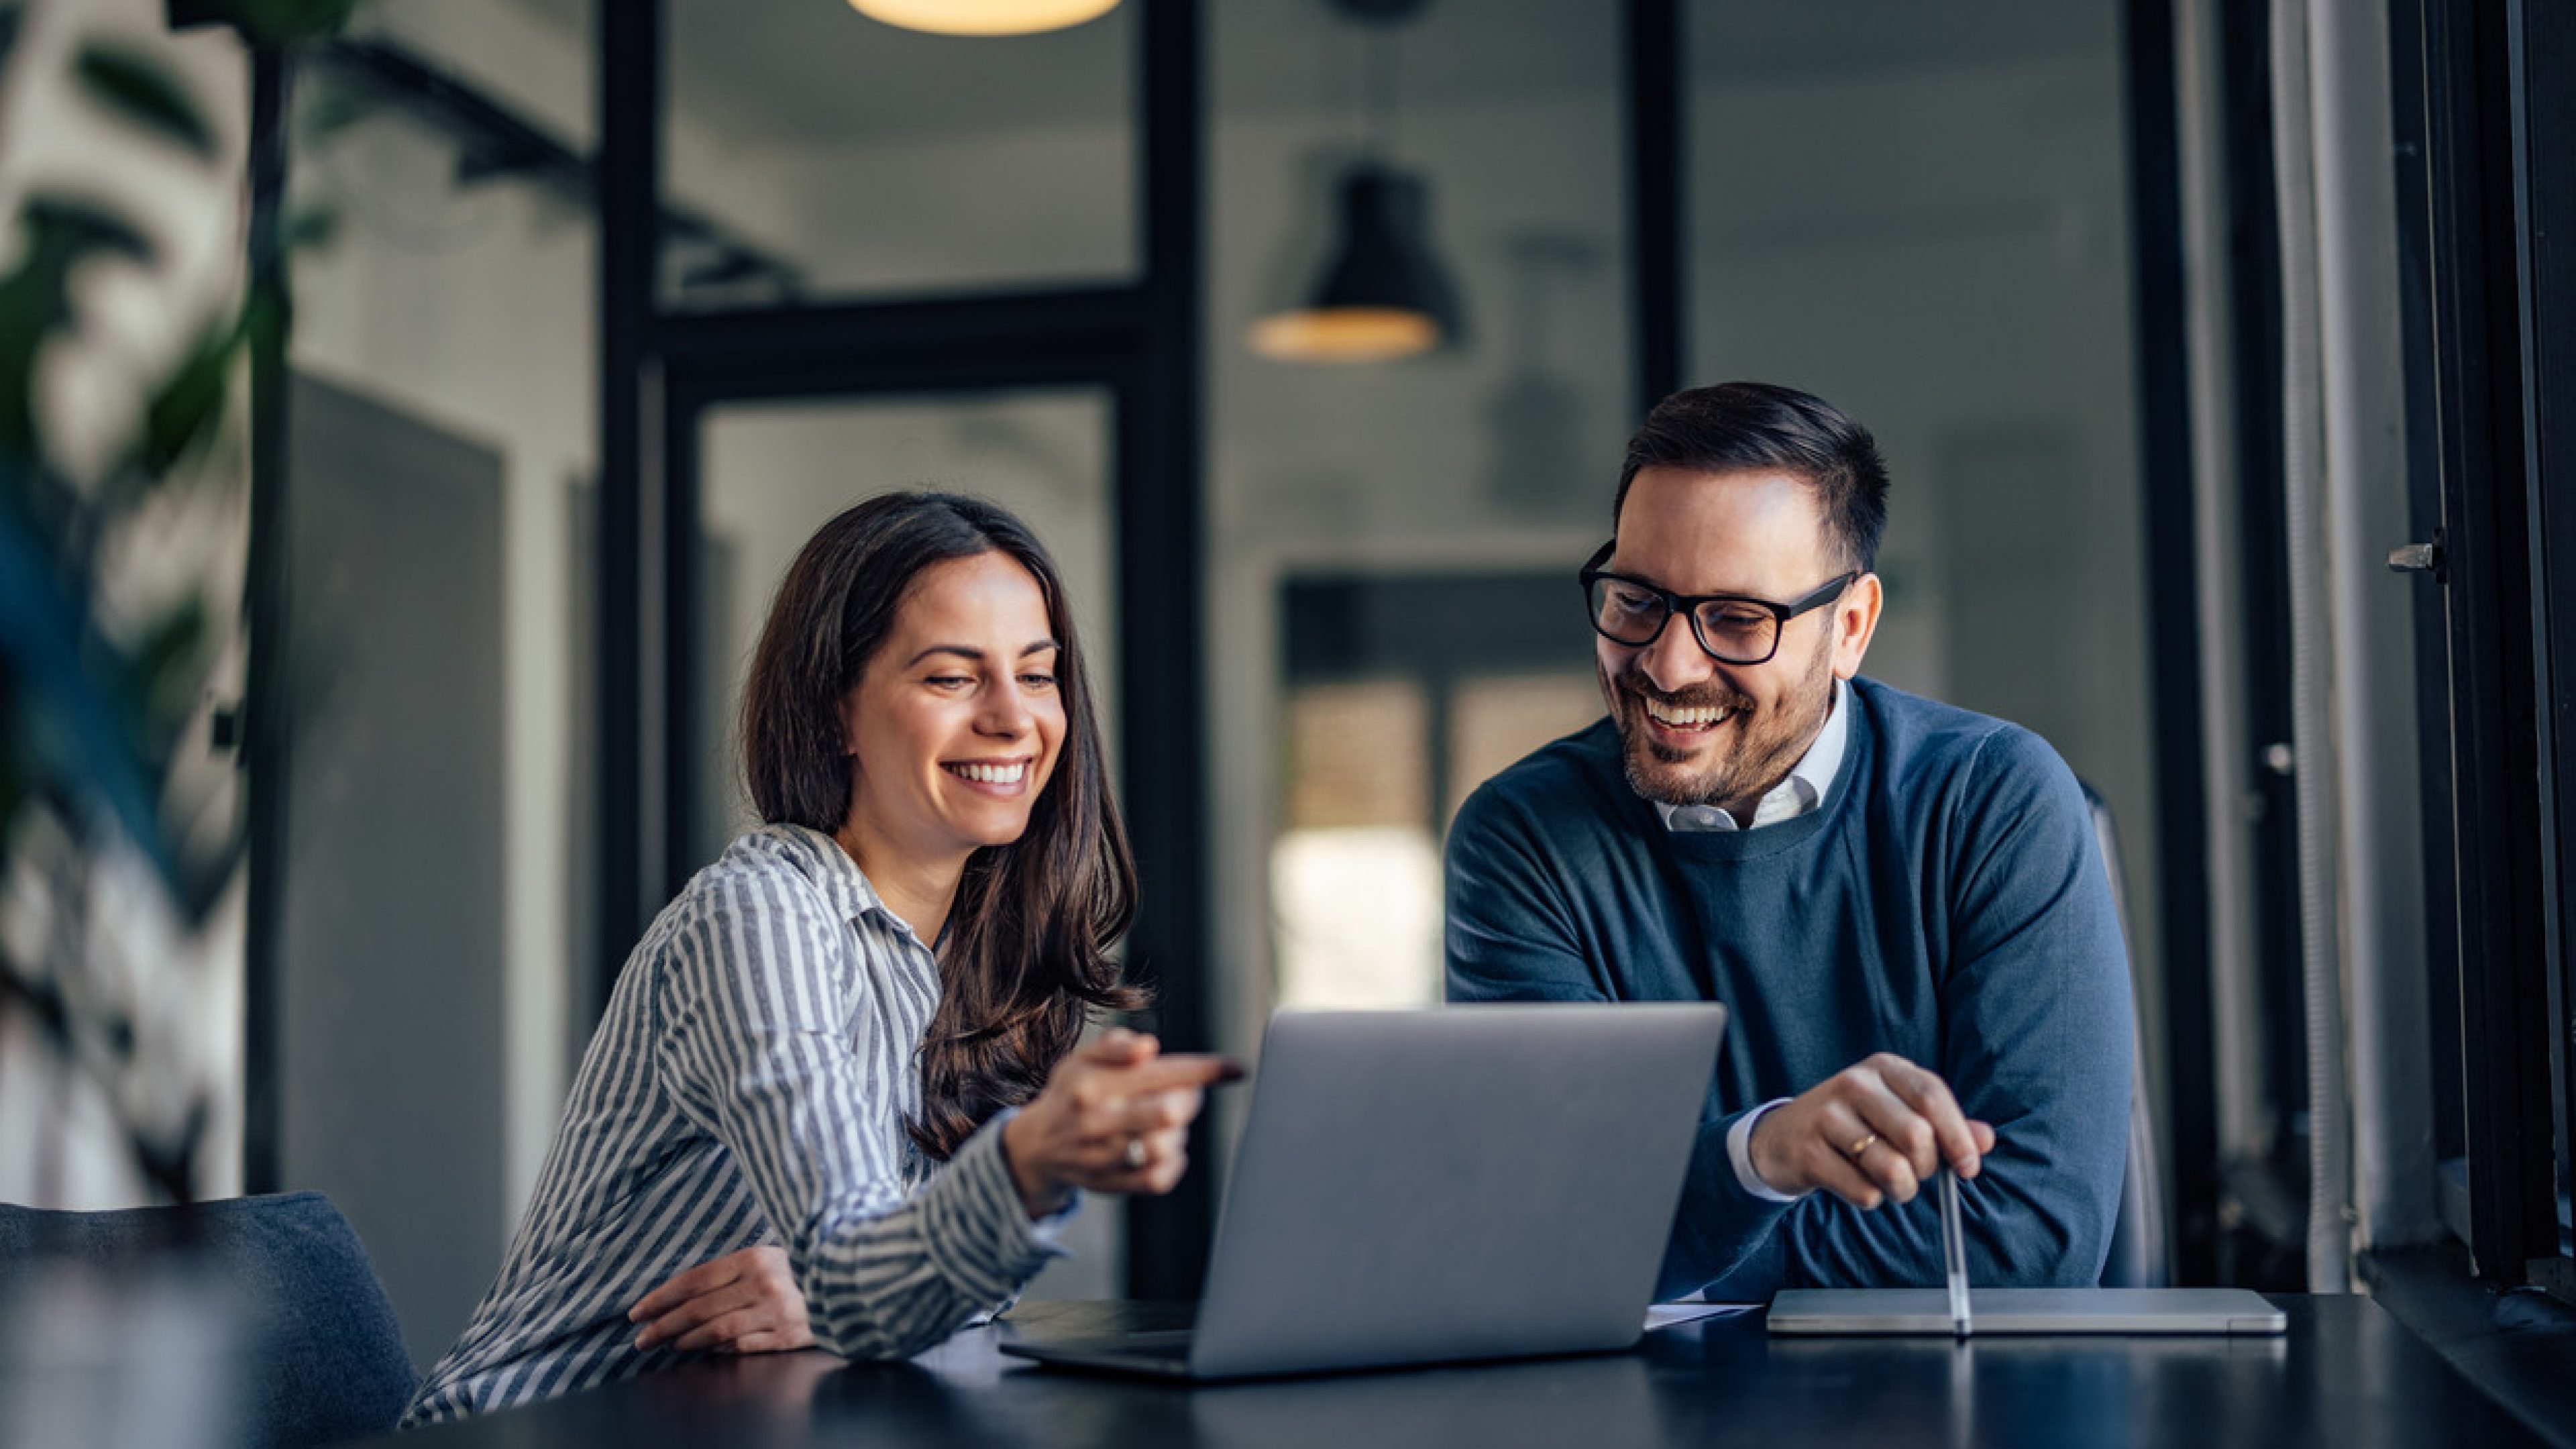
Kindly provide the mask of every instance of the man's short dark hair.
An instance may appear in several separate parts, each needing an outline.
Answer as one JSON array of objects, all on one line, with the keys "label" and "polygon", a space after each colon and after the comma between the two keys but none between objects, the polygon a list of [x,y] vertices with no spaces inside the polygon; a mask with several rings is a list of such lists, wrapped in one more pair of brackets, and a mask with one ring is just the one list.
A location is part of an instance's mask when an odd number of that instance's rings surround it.
[{"label": "man's short dark hair", "polygon": [[1658,467],[1712,474],[1775,470],[1798,479],[1813,489],[1828,546],[1844,568],[1872,571],[1886,516],[1887,473],[1871,433],[1823,400],[1789,388],[1763,383],[1733,382],[1674,393],[1656,406],[1630,441],[1614,505],[1614,529],[1634,478],[1643,468]]}]

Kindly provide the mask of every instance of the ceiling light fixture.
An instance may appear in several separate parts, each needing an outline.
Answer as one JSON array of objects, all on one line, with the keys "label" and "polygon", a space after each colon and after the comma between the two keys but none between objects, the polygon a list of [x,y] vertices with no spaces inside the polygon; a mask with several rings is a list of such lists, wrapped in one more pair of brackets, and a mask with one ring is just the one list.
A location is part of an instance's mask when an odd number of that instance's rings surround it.
[{"label": "ceiling light fixture", "polygon": [[1454,291],[1428,245],[1428,187],[1420,177],[1392,166],[1393,66],[1385,30],[1417,16],[1424,0],[1332,0],[1344,18],[1371,26],[1369,58],[1373,63],[1364,88],[1362,156],[1343,170],[1339,183],[1336,243],[1316,285],[1302,305],[1260,318],[1248,331],[1246,343],[1255,354],[1276,360],[1305,363],[1368,363],[1413,356],[1458,339],[1460,314]]},{"label": "ceiling light fixture", "polygon": [[1067,28],[1090,21],[1116,7],[1118,0],[849,0],[859,13],[893,26],[934,34],[977,37],[1022,35]]}]

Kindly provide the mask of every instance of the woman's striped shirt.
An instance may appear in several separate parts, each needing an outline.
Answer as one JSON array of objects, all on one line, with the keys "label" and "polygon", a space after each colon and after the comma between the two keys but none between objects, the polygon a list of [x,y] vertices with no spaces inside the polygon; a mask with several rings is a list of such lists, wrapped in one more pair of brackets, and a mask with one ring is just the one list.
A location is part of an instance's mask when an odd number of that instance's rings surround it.
[{"label": "woman's striped shirt", "polygon": [[738,839],[661,913],[629,959],[584,1060],[531,1202],[495,1283],[404,1415],[406,1428],[562,1394],[678,1360],[670,1349],[638,1352],[628,1309],[676,1272],[759,1242],[787,1247],[818,1344],[848,1357],[891,1358],[914,1354],[1007,1302],[1053,1254],[1054,1221],[1031,1223],[1010,1177],[996,1117],[940,1165],[924,1159],[905,1132],[922,1096],[916,1052],[940,997],[936,961],[831,837],[796,826],[769,826]]}]

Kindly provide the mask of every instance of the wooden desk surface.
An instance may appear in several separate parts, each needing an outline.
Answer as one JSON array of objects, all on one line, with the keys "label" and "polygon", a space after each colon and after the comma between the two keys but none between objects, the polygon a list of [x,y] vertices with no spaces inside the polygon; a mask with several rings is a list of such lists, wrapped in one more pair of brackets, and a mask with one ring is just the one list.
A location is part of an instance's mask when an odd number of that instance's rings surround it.
[{"label": "wooden desk surface", "polygon": [[2291,1327],[2282,1339],[2111,1338],[1939,1340],[1769,1339],[1757,1313],[1658,1330],[1631,1354],[1197,1387],[1041,1370],[997,1353],[998,1334],[1078,1336],[1186,1323],[1188,1304],[1027,1304],[1003,1327],[973,1330],[908,1364],[848,1364],[819,1353],[709,1360],[537,1406],[380,1442],[432,1449],[519,1445],[630,1446],[990,1445],[1011,1446],[1349,1446],[1645,1445],[2185,1445],[2189,1448],[2462,1444],[2499,1447],[2540,1442],[2375,1304],[2358,1297],[2281,1297]]}]

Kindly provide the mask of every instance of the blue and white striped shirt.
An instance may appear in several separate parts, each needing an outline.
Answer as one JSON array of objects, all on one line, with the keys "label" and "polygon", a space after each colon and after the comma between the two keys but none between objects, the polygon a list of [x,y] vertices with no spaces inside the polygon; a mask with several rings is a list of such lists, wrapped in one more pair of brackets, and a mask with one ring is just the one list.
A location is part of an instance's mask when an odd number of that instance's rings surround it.
[{"label": "blue and white striped shirt", "polygon": [[940,1165],[923,1158],[905,1131],[922,1098],[917,1051],[940,998],[936,961],[831,837],[799,826],[769,826],[739,838],[659,915],[630,958],[584,1060],[535,1192],[496,1282],[404,1415],[406,1428],[559,1395],[682,1359],[667,1347],[639,1353],[627,1310],[676,1272],[763,1241],[786,1245],[818,1344],[848,1357],[891,1358],[915,1354],[1008,1302],[1053,1254],[1053,1220],[1031,1223],[1004,1159],[997,1116]]}]

